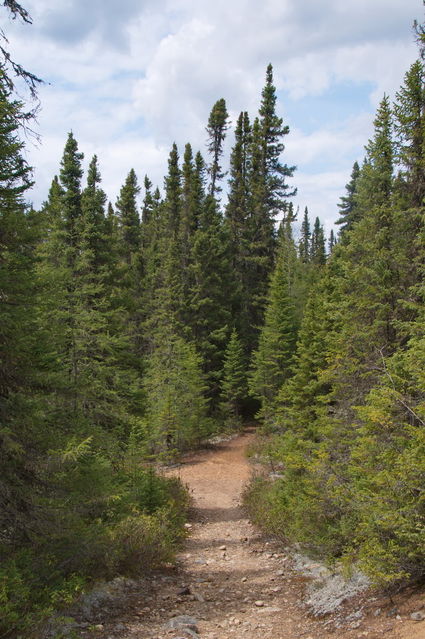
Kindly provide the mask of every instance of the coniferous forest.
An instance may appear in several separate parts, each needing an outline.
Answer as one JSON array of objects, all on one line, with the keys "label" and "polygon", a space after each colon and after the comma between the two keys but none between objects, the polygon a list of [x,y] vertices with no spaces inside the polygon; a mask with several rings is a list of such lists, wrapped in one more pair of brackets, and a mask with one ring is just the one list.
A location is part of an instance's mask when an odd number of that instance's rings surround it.
[{"label": "coniferous forest", "polygon": [[[206,125],[206,153],[172,145],[163,186],[130,169],[116,201],[110,203],[101,183],[101,159],[94,156],[83,174],[83,153],[71,131],[66,141],[60,165],[39,211],[29,205],[27,191],[32,185],[32,171],[25,161],[21,130],[27,115],[4,68],[0,70],[0,455],[0,637],[13,637],[42,621],[50,611],[72,600],[93,579],[136,574],[169,560],[182,536],[188,498],[178,482],[160,477],[154,468],[221,431],[238,430],[248,420],[257,419],[265,436],[261,453],[277,470],[278,479],[255,478],[244,497],[252,518],[287,541],[300,543],[311,553],[359,567],[382,587],[425,576],[425,265],[425,74],[421,58],[409,68],[393,103],[384,95],[374,119],[374,132],[341,197],[336,231],[326,239],[321,221],[293,208],[296,168],[285,164],[284,144],[290,130],[277,115],[272,65],[268,66],[256,116],[243,111],[231,131],[225,99],[215,102]],[[223,157],[226,135],[234,137],[229,166]]]}]

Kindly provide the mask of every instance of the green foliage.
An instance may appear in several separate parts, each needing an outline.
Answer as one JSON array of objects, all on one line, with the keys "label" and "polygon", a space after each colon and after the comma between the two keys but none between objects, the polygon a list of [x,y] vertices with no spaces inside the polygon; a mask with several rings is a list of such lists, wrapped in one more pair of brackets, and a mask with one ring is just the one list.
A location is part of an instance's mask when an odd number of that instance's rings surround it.
[{"label": "green foliage", "polygon": [[352,226],[359,218],[359,213],[357,209],[357,190],[358,186],[357,184],[360,173],[360,168],[358,162],[356,161],[353,166],[350,182],[346,186],[346,195],[342,196],[338,205],[340,212],[340,216],[336,222],[336,224],[340,225],[340,233],[341,237],[346,233],[344,232],[351,230]]},{"label": "green foliage", "polygon": [[[400,580],[422,578],[425,572],[424,538],[425,528],[424,491],[425,360],[423,294],[423,143],[423,65],[417,61],[410,70],[392,111],[386,96],[380,104],[374,124],[376,131],[366,147],[366,158],[361,170],[355,165],[346,198],[342,198],[340,223],[344,225],[340,243],[335,246],[321,277],[311,289],[302,320],[296,352],[292,365],[293,376],[285,381],[278,392],[275,417],[279,434],[272,439],[263,453],[280,476],[274,481],[262,478],[256,480],[246,494],[246,501],[255,520],[286,539],[301,542],[311,552],[359,565],[377,585],[388,587]],[[397,137],[393,140],[393,121]]]},{"label": "green foliage", "polygon": [[243,350],[242,345],[238,337],[236,329],[233,330],[225,352],[223,368],[223,377],[221,383],[221,408],[226,424],[233,428],[238,428],[241,424],[241,415],[243,403],[246,398],[247,392],[247,367]]},{"label": "green foliage", "polygon": [[260,414],[268,424],[272,419],[275,399],[278,391],[286,379],[290,378],[292,362],[295,350],[298,326],[295,302],[292,293],[291,250],[292,236],[283,234],[281,240],[276,267],[271,279],[270,288],[264,323],[260,336],[258,348],[253,354],[252,363],[252,370],[249,381],[250,393],[261,401]]},{"label": "green foliage", "polygon": [[201,369],[201,361],[193,346],[179,337],[170,334],[162,336],[150,358],[144,381],[147,403],[145,419],[152,454],[169,456],[178,451],[200,443],[211,431],[211,422],[207,416],[207,401],[205,397],[206,388]]},{"label": "green foliage", "polygon": [[44,518],[36,521],[29,546],[11,554],[6,547],[0,547],[2,562],[0,572],[0,633],[26,632],[42,623],[54,610],[71,603],[89,585],[93,578],[111,578],[116,575],[139,576],[167,561],[172,561],[176,547],[184,536],[183,525],[189,500],[186,491],[177,480],[161,478],[152,468],[139,467],[130,473],[113,467],[109,461],[91,449],[88,441],[68,445],[66,450],[52,453],[49,467],[45,469],[44,481],[54,485],[56,492],[40,499],[37,505]]},{"label": "green foliage", "polygon": [[252,361],[248,391],[261,405],[260,415],[274,433],[262,452],[277,478],[257,478],[244,497],[254,520],[281,537],[303,543],[312,552],[359,563],[375,582],[384,585],[425,574],[424,535],[425,424],[424,259],[424,75],[421,61],[410,68],[393,108],[385,96],[379,107],[362,167],[356,163],[340,207],[341,240],[331,236],[327,257],[323,228],[318,218],[311,226],[306,208],[298,246],[294,243],[291,226],[296,216],[288,199],[294,191],[286,184],[294,169],[281,162],[287,128],[277,115],[272,66],[268,66],[258,116],[251,122],[246,111],[239,114],[230,161],[228,201],[223,214],[218,196],[225,171],[221,164],[228,117],[224,98],[215,103],[208,122],[210,166],[187,143],[181,168],[176,144],[171,148],[163,198],[147,177],[140,221],[138,179],[131,169],[114,208],[107,204],[96,156],[91,160],[83,187],[82,154],[72,133],[67,138],[59,173],[40,212],[27,209],[22,196],[31,184],[31,171],[23,159],[18,127],[24,116],[21,103],[11,100],[8,77],[0,76],[0,424],[0,560],[0,634],[12,637],[36,627],[54,609],[68,603],[95,579],[122,574],[137,575],[170,560],[181,537],[188,495],[178,482],[160,477],[154,469],[161,462],[201,442],[219,427],[239,427],[248,402],[246,362]]},{"label": "green foliage", "polygon": [[210,184],[209,193],[213,198],[221,189],[216,182],[224,177],[224,173],[219,163],[219,160],[223,153],[223,144],[228,126],[228,115],[225,100],[222,98],[215,103],[211,111],[208,122],[207,131],[209,137],[208,150],[212,157],[211,165],[209,169],[210,177]]}]

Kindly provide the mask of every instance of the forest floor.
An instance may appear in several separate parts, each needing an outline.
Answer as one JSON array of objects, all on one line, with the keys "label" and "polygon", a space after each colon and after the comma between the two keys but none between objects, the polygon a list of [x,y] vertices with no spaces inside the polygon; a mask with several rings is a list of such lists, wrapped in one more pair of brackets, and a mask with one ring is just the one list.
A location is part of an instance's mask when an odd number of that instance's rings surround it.
[{"label": "forest floor", "polygon": [[397,594],[392,600],[368,590],[353,596],[341,604],[336,611],[321,617],[314,616],[306,603],[306,592],[311,584],[311,578],[297,568],[291,553],[275,540],[265,537],[251,525],[240,505],[242,489],[250,477],[251,469],[245,453],[255,436],[251,430],[241,435],[184,457],[181,464],[166,472],[180,477],[188,486],[193,498],[193,514],[187,526],[189,534],[175,566],[171,566],[149,578],[143,585],[129,590],[124,606],[102,611],[95,622],[80,630],[82,637],[95,636],[101,639],[243,639],[360,639],[364,637],[368,639],[425,639],[425,596],[422,590]]}]

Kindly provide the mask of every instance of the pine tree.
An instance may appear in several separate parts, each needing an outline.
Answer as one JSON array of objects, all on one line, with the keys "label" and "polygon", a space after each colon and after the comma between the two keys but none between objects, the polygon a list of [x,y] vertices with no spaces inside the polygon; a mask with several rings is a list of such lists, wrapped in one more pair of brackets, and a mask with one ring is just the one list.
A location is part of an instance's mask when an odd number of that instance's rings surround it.
[{"label": "pine tree", "polygon": [[425,124],[425,91],[423,63],[416,61],[405,75],[405,82],[397,94],[394,106],[395,122],[395,128],[397,136],[397,150],[398,162],[401,166],[402,172],[402,178],[406,188],[409,199],[408,205],[415,207],[422,206],[425,193],[425,162],[423,136]]},{"label": "pine tree", "polygon": [[230,307],[229,292],[230,288],[229,275],[229,260],[227,244],[223,222],[215,199],[207,195],[199,221],[199,227],[193,235],[191,258],[192,262],[192,278],[193,284],[190,291],[189,314],[189,325],[191,329],[191,338],[194,342],[202,358],[203,366],[209,389],[209,397],[213,398],[212,408],[215,408],[215,404],[219,394],[219,384],[230,319]]},{"label": "pine tree", "polygon": [[250,161],[251,128],[247,112],[240,112],[235,131],[235,143],[230,156],[229,187],[228,201],[225,211],[225,224],[229,241],[229,254],[231,262],[232,284],[232,317],[239,329],[240,334],[245,337],[249,332],[250,319],[248,310],[250,295],[248,279],[248,273],[249,255],[248,255],[250,202],[249,185]]},{"label": "pine tree", "polygon": [[63,204],[64,226],[66,237],[68,264],[72,270],[74,265],[78,248],[79,230],[79,221],[81,214],[81,180],[83,173],[81,165],[84,155],[78,151],[78,144],[74,137],[72,132],[70,132],[65,146],[63,156],[61,161],[60,180],[62,186],[64,190],[63,197]]},{"label": "pine tree", "polygon": [[155,349],[149,359],[147,371],[144,380],[147,407],[145,417],[146,428],[151,452],[156,455],[160,453],[171,454],[173,450],[182,450],[198,443],[210,433],[211,425],[207,417],[207,401],[205,397],[205,384],[202,373],[200,359],[192,345],[169,331],[162,334],[162,339],[157,341]]},{"label": "pine tree", "polygon": [[246,361],[243,349],[237,333],[236,329],[233,330],[224,355],[223,372],[221,383],[221,408],[226,424],[234,428],[240,427],[242,409],[243,405],[246,400],[248,390],[247,385]]},{"label": "pine tree", "polygon": [[331,255],[334,248],[337,242],[333,229],[331,229],[328,241],[328,255]]},{"label": "pine tree", "polygon": [[322,398],[326,397],[330,389],[328,383],[321,375],[322,371],[326,368],[331,352],[335,345],[335,333],[338,326],[337,315],[334,310],[340,303],[339,298],[338,283],[340,265],[337,257],[328,267],[322,276],[310,290],[299,331],[297,345],[293,365],[293,376],[285,382],[280,390],[277,403],[280,428],[299,432],[307,439],[317,437],[316,423],[322,409]]},{"label": "pine tree", "polygon": [[311,237],[310,222],[308,213],[308,209],[306,206],[305,208],[303,220],[301,227],[301,231],[299,243],[299,253],[301,261],[305,263],[309,263],[311,256]]},{"label": "pine tree", "polygon": [[324,265],[326,262],[326,254],[324,232],[323,228],[318,217],[316,217],[311,238],[311,242],[310,257],[311,263],[317,265]]},{"label": "pine tree", "polygon": [[279,389],[286,379],[290,377],[293,358],[295,351],[297,332],[297,315],[294,301],[291,294],[291,284],[287,258],[287,245],[282,241],[274,273],[271,280],[264,325],[260,334],[258,349],[253,353],[252,364],[252,371],[249,382],[251,394],[261,401],[261,415],[267,424],[273,419],[273,409],[276,396]]},{"label": "pine tree", "polygon": [[247,273],[247,290],[249,290],[247,335],[241,335],[250,350],[255,345],[258,338],[258,329],[262,324],[266,302],[268,281],[274,265],[276,245],[276,234],[274,224],[275,217],[279,214],[287,216],[287,198],[296,193],[286,184],[286,178],[292,176],[295,167],[289,167],[281,163],[280,157],[284,149],[283,139],[289,132],[288,126],[283,126],[282,121],[276,114],[276,90],[273,84],[273,68],[269,64],[266,75],[266,83],[263,89],[259,115],[254,122],[252,130],[249,171],[249,217],[247,223],[247,252],[248,256]]},{"label": "pine tree", "polygon": [[122,252],[123,258],[129,266],[134,259],[134,256],[139,253],[140,245],[140,221],[137,204],[137,197],[140,191],[134,169],[131,169],[121,190],[115,206],[118,217],[120,233],[122,244]]},{"label": "pine tree", "polygon": [[276,115],[276,90],[273,83],[273,68],[269,63],[266,74],[266,83],[262,92],[262,101],[259,109],[262,153],[262,172],[264,177],[266,190],[265,199],[269,216],[274,218],[278,213],[286,210],[286,201],[288,197],[295,195],[295,190],[290,188],[285,179],[292,176],[295,168],[281,164],[280,157],[284,150],[283,138],[289,133],[289,126],[283,126],[283,120]]},{"label": "pine tree", "polygon": [[207,131],[209,137],[208,150],[212,158],[211,164],[209,168],[210,179],[209,194],[213,197],[222,190],[218,183],[225,175],[220,164],[220,158],[223,153],[223,144],[228,126],[228,115],[225,100],[222,98],[215,103],[211,111],[208,122]]},{"label": "pine tree", "polygon": [[340,210],[340,217],[335,223],[340,226],[340,233],[341,237],[352,228],[353,224],[358,220],[358,213],[356,203],[357,184],[360,173],[360,168],[358,162],[356,161],[353,166],[350,182],[346,186],[346,194],[340,198],[340,204],[337,205]]},{"label": "pine tree", "polygon": [[66,413],[69,420],[78,419],[78,360],[75,318],[77,299],[77,277],[81,238],[81,181],[83,173],[82,166],[83,154],[78,151],[78,144],[71,131],[68,136],[61,161],[60,180],[60,190],[54,180],[50,193],[50,199],[45,207],[51,223],[50,232],[40,247],[39,275],[45,290],[40,300],[40,328],[49,326],[52,336],[49,344],[51,351],[50,357],[56,362],[54,383],[61,393],[58,397],[58,410]]},{"label": "pine tree", "polygon": [[19,543],[26,537],[35,513],[32,505],[38,482],[35,464],[40,452],[41,426],[39,422],[40,406],[34,389],[43,382],[42,371],[48,364],[43,353],[44,344],[36,332],[36,310],[34,306],[35,289],[34,246],[37,238],[36,229],[26,208],[23,197],[25,192],[32,184],[32,172],[23,156],[23,144],[18,135],[19,120],[22,114],[22,103],[12,99],[3,74],[0,78],[0,320],[0,460],[2,471],[2,479],[0,487],[0,524],[2,532],[2,544],[12,547]]},{"label": "pine tree", "polygon": [[374,206],[388,206],[392,194],[393,186],[394,152],[392,115],[388,97],[385,95],[379,106],[374,122],[374,136],[365,147],[366,153],[365,161],[357,179],[357,205],[360,215]]},{"label": "pine tree", "polygon": [[152,287],[153,297],[149,304],[147,332],[153,335],[155,331],[154,326],[161,325],[160,335],[167,326],[172,333],[181,334],[181,321],[185,307],[183,288],[183,275],[181,265],[182,258],[180,244],[180,235],[182,219],[182,179],[177,146],[173,144],[168,161],[168,173],[164,180],[165,194],[165,199],[158,209],[156,254],[153,256],[155,261],[152,271]]},{"label": "pine tree", "polygon": [[143,351],[143,332],[141,327],[143,316],[142,302],[143,294],[143,287],[144,265],[142,253],[142,232],[137,201],[140,189],[135,171],[131,168],[121,189],[115,206],[117,221],[118,242],[117,246],[118,252],[117,276],[120,284],[115,292],[117,306],[121,306],[126,314],[126,326],[125,330],[131,341],[132,346],[129,350],[129,355],[132,359],[132,367],[142,366],[140,358]]},{"label": "pine tree", "polygon": [[191,286],[193,285],[193,274],[191,254],[191,250],[194,234],[199,225],[199,217],[201,213],[205,198],[204,187],[204,164],[201,154],[197,155],[196,162],[196,168],[194,162],[192,148],[190,144],[186,144],[182,169],[182,207],[178,243],[179,241],[180,264],[182,279],[182,295],[183,299],[182,320],[185,325],[190,323],[190,318],[189,299]]}]

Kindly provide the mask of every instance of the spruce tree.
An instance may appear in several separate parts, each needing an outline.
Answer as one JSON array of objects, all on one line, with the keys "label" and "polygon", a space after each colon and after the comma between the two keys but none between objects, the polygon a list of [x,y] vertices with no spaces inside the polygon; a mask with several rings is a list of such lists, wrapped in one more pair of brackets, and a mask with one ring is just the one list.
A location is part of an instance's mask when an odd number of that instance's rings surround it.
[{"label": "spruce tree", "polygon": [[162,334],[162,339],[157,341],[155,348],[149,358],[144,383],[146,402],[145,422],[150,451],[155,457],[159,454],[172,455],[174,450],[182,450],[200,443],[210,432],[211,424],[207,416],[207,401],[205,397],[205,382],[202,375],[200,359],[193,346],[169,331]]},{"label": "spruce tree", "polygon": [[308,209],[306,206],[305,208],[303,220],[301,227],[301,231],[299,243],[299,253],[301,261],[305,263],[309,263],[311,256],[311,237],[310,222],[308,213]]},{"label": "spruce tree", "polygon": [[233,428],[239,427],[241,423],[242,408],[246,400],[248,390],[247,385],[247,368],[246,361],[242,345],[238,337],[236,329],[233,330],[224,355],[223,370],[221,384],[221,409],[226,424]]},{"label": "spruce tree", "polygon": [[286,210],[286,201],[288,197],[295,195],[295,189],[291,189],[287,183],[285,178],[292,177],[295,167],[289,167],[281,162],[280,157],[284,150],[283,138],[290,132],[287,125],[283,126],[283,120],[276,113],[276,91],[273,81],[273,69],[270,63],[267,68],[265,85],[262,92],[262,99],[259,111],[259,122],[261,134],[262,158],[262,170],[266,189],[265,200],[269,216],[274,218],[278,213]]},{"label": "spruce tree", "polygon": [[215,103],[212,109],[208,120],[207,131],[209,139],[208,144],[208,150],[212,159],[209,168],[210,179],[209,194],[213,197],[222,190],[218,183],[225,175],[220,164],[220,159],[223,153],[223,144],[228,126],[228,114],[225,100],[222,98]]},{"label": "spruce tree", "polygon": [[219,383],[231,316],[230,312],[231,304],[229,297],[230,284],[229,277],[229,263],[228,246],[222,219],[216,200],[208,195],[206,199],[199,221],[199,226],[193,236],[191,256],[192,264],[192,279],[193,283],[190,291],[189,312],[189,325],[191,329],[191,338],[194,342],[202,358],[203,368],[208,383],[209,397],[213,399],[212,408],[215,408],[219,393]]},{"label": "spruce tree", "polygon": [[119,231],[121,238],[122,256],[129,266],[134,260],[134,256],[139,252],[140,246],[140,220],[137,203],[137,197],[140,191],[134,169],[131,169],[120,191],[115,207],[119,222]]},{"label": "spruce tree", "polygon": [[334,247],[335,247],[337,241],[333,229],[331,229],[328,241],[328,255],[331,255]]},{"label": "spruce tree", "polygon": [[423,203],[423,199],[425,195],[425,162],[423,138],[423,133],[425,126],[425,89],[423,64],[418,60],[411,67],[405,76],[405,81],[396,96],[396,101],[394,105],[395,123],[395,129],[397,136],[397,157],[401,170],[401,176],[407,192],[408,200],[407,206],[420,207]]},{"label": "spruce tree", "polygon": [[263,320],[269,278],[273,269],[276,246],[276,234],[274,224],[275,217],[279,214],[286,216],[288,207],[287,198],[296,192],[287,185],[286,178],[291,177],[295,168],[281,163],[280,157],[284,149],[283,138],[289,133],[289,129],[276,114],[276,90],[273,84],[273,68],[269,64],[266,75],[266,83],[263,89],[259,115],[254,122],[252,130],[249,171],[249,216],[247,222],[247,233],[248,237],[247,248],[248,257],[247,272],[247,290],[249,291],[248,312],[249,317],[246,340],[249,349],[255,346],[258,336],[258,330]]},{"label": "spruce tree", "polygon": [[147,331],[151,332],[151,327],[161,325],[160,333],[168,327],[173,332],[181,333],[181,321],[184,311],[183,275],[181,265],[182,256],[180,248],[182,211],[182,179],[177,146],[173,144],[168,161],[168,173],[164,180],[165,198],[158,210],[158,238],[155,258],[156,266],[153,270],[154,279],[152,283],[154,296],[150,303]]},{"label": "spruce tree", "polygon": [[311,242],[310,257],[311,263],[317,265],[324,265],[326,261],[326,253],[324,231],[322,226],[318,217],[316,217],[311,238]]},{"label": "spruce tree", "polygon": [[295,351],[297,332],[297,314],[294,300],[291,294],[291,275],[288,271],[287,248],[286,242],[281,241],[275,269],[271,280],[268,298],[268,304],[266,308],[264,325],[261,331],[257,350],[253,352],[252,365],[252,371],[249,382],[251,394],[262,402],[260,414],[266,423],[270,423],[273,417],[274,402],[278,391],[281,386],[291,375],[293,358]]},{"label": "spruce tree", "polygon": [[79,220],[81,216],[81,179],[83,174],[82,163],[84,155],[78,151],[78,144],[71,131],[66,142],[61,163],[60,180],[63,190],[63,205],[64,227],[66,237],[68,264],[72,270],[74,265],[78,248],[79,232]]},{"label": "spruce tree", "polygon": [[356,181],[357,193],[356,197],[358,210],[361,214],[374,206],[387,206],[391,198],[393,187],[394,155],[394,149],[392,115],[388,97],[385,95],[379,106],[374,122],[374,135],[365,147],[366,153],[365,161]]},{"label": "spruce tree", "polygon": [[357,184],[360,173],[360,168],[357,160],[353,165],[350,182],[346,186],[346,195],[342,196],[338,205],[340,212],[340,216],[336,222],[337,225],[340,225],[340,234],[342,237],[345,232],[350,230],[355,222],[357,221],[358,217],[357,205],[356,200]]},{"label": "spruce tree", "polygon": [[0,487],[0,524],[2,531],[3,552],[8,553],[8,548],[14,547],[27,537],[35,515],[33,503],[38,484],[36,465],[43,433],[39,418],[41,407],[35,390],[43,381],[42,370],[48,371],[48,361],[43,352],[45,345],[36,333],[37,313],[34,303],[36,287],[34,256],[34,246],[37,240],[36,227],[32,221],[23,199],[25,192],[32,184],[32,172],[23,155],[24,146],[19,137],[19,121],[22,114],[22,103],[12,99],[5,78],[1,75],[0,82],[0,296],[0,462],[2,470],[2,479]]}]

